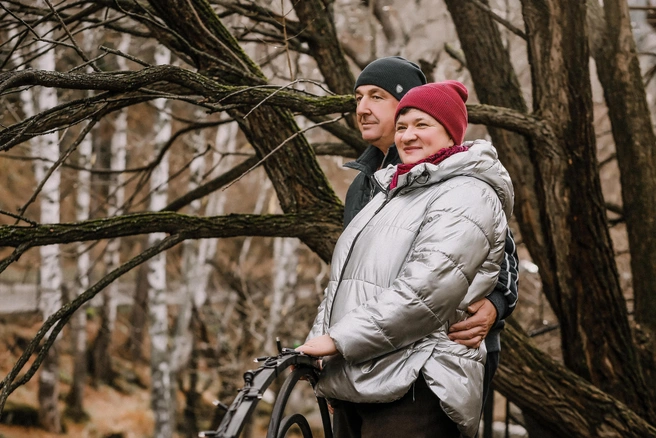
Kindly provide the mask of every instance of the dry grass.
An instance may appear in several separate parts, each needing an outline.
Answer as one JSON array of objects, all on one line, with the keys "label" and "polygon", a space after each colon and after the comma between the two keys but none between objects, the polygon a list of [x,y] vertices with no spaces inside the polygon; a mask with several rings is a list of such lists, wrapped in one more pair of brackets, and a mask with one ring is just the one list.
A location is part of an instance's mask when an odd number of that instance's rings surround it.
[{"label": "dry grass", "polygon": [[[152,431],[153,421],[149,403],[149,390],[136,386],[130,387],[128,391],[122,392],[105,384],[97,387],[87,386],[85,390],[84,406],[91,420],[83,424],[76,424],[65,418],[63,420],[66,430],[64,434],[50,434],[39,428],[0,424],[0,438],[22,438],[26,437],[39,438],[69,437],[74,438],[101,438],[121,432],[123,438],[140,438],[149,436]],[[4,316],[0,322],[0,370],[5,377],[22,352],[25,344],[36,332],[41,325],[41,319],[36,315]],[[36,409],[38,405],[37,399],[38,377],[34,377],[25,385],[20,387],[9,396],[7,408],[13,405],[23,405]],[[72,373],[72,357],[66,353],[65,340],[61,348],[63,352],[60,359],[60,412],[64,412],[65,406],[63,399],[69,390],[70,377]],[[143,363],[141,372],[147,374],[148,366]]]}]

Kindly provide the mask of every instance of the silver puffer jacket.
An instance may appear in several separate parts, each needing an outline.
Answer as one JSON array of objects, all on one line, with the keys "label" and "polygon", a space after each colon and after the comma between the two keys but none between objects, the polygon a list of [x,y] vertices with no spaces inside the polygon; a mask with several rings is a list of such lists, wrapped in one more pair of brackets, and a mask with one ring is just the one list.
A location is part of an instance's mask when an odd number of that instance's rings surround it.
[{"label": "silver puffer jacket", "polygon": [[[339,399],[354,402],[389,402],[404,396],[421,372],[429,386],[440,399],[444,410],[458,425],[463,436],[473,437],[476,433],[482,408],[483,371],[486,354],[483,343],[479,349],[471,349],[450,341],[447,336],[449,326],[466,318],[468,305],[486,296],[495,286],[503,254],[508,218],[512,212],[514,193],[509,175],[497,158],[496,149],[487,141],[466,142],[470,150],[454,154],[437,165],[422,163],[398,178],[397,188],[377,194],[346,228],[337,243],[332,260],[329,283],[308,339],[328,333],[334,341],[340,354],[324,359],[324,369],[316,389],[317,393],[329,399]],[[381,187],[389,187],[396,166],[390,166],[374,174]]]}]

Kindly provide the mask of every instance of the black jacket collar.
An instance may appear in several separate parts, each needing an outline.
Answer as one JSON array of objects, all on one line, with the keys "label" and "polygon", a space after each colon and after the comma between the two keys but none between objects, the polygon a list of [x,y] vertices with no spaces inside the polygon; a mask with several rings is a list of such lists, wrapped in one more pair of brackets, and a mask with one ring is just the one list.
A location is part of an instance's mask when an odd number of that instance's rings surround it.
[{"label": "black jacket collar", "polygon": [[357,160],[346,163],[344,167],[355,169],[371,177],[379,168],[383,168],[390,164],[399,164],[400,160],[397,149],[394,144],[389,148],[387,154],[383,154],[382,150],[370,144],[367,148]]}]

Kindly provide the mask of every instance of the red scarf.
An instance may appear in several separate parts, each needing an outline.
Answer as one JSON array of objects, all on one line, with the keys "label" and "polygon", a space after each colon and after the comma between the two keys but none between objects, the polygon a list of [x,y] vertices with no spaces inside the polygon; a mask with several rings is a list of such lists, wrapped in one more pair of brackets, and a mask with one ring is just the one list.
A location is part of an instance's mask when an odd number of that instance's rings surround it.
[{"label": "red scarf", "polygon": [[393,177],[388,190],[394,189],[397,185],[399,176],[409,172],[416,165],[423,163],[429,163],[437,165],[447,158],[457,153],[467,151],[469,147],[459,145],[461,146],[453,146],[441,149],[436,153],[421,160],[415,163],[399,164]]}]

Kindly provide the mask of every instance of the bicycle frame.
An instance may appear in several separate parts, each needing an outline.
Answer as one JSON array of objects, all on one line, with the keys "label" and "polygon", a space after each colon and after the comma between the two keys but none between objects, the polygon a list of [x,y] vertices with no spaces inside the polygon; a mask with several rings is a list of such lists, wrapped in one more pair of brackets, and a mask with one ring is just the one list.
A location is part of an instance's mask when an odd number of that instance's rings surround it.
[{"label": "bicycle frame", "polygon": [[[298,425],[304,438],[312,438],[311,428],[306,418],[300,413],[291,414],[283,418],[285,408],[289,398],[297,382],[302,379],[308,380],[314,388],[319,377],[318,358],[306,355],[292,349],[282,348],[278,345],[280,354],[276,356],[256,358],[257,362],[264,362],[258,369],[246,371],[244,375],[245,384],[225,414],[216,431],[203,431],[198,436],[202,438],[237,438],[240,434],[266,390],[277,377],[286,369],[293,366],[294,369],[284,382],[274,404],[266,438],[282,438],[294,424]],[[320,411],[324,433],[324,438],[332,438],[332,426],[326,400],[320,396],[316,398]]]}]

